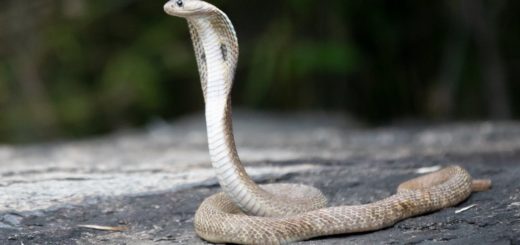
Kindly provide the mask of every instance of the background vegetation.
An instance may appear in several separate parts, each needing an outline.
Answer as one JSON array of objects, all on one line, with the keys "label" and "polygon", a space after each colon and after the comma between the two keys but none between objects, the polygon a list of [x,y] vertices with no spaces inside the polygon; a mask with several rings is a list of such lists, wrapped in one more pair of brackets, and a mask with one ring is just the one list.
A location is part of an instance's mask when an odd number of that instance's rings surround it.
[{"label": "background vegetation", "polygon": [[[370,123],[384,123],[403,119],[438,120],[510,119],[520,116],[520,40],[519,1],[495,0],[388,1],[332,0],[232,1],[214,0],[213,3],[227,12],[238,31],[241,53],[234,93],[234,105],[259,110],[323,110],[340,111]],[[115,0],[38,0],[32,1],[0,0],[0,140],[4,142],[22,142],[76,137],[104,133],[119,128],[140,126],[156,118],[170,120],[181,115],[202,110],[203,102],[193,53],[185,20],[163,14],[163,1]]]}]

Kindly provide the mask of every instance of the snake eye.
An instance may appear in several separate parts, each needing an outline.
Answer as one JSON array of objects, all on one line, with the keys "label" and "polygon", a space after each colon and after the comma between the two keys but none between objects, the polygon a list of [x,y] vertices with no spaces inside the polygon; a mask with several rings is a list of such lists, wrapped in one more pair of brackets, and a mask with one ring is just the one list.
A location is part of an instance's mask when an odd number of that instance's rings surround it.
[{"label": "snake eye", "polygon": [[176,3],[178,7],[183,7],[183,0],[177,0]]}]

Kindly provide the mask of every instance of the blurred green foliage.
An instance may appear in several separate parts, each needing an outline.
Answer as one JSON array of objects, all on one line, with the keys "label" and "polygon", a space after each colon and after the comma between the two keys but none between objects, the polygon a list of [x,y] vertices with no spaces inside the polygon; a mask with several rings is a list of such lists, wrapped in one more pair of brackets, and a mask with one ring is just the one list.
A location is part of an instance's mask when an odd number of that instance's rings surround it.
[{"label": "blurred green foliage", "polygon": [[[514,1],[452,0],[423,2],[417,1],[347,1],[341,0],[319,1],[300,0],[272,1],[220,1],[211,2],[228,13],[238,32],[241,51],[233,97],[235,106],[266,110],[334,110],[352,114],[365,121],[378,123],[405,118],[432,119],[508,119],[520,115],[520,85],[512,82],[519,80],[520,48],[520,24],[517,19],[519,3]],[[202,110],[203,101],[187,26],[184,20],[163,14],[163,2],[126,0],[99,1],[71,0],[38,0],[33,2],[6,0],[0,14],[0,140],[10,142],[16,142],[84,136],[107,132],[115,129],[142,125],[156,118],[172,119],[177,116]]]}]

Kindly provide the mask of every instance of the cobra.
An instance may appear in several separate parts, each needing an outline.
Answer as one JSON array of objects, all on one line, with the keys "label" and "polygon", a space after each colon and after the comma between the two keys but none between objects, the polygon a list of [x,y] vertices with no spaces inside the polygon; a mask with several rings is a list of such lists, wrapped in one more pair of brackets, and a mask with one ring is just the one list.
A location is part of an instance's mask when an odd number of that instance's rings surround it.
[{"label": "cobra", "polygon": [[164,5],[165,12],[170,15],[186,18],[195,52],[205,103],[205,112],[210,158],[223,192],[215,194],[204,200],[194,215],[194,224],[196,233],[205,240],[217,243],[224,242],[248,244],[281,244],[320,236],[377,230],[394,224],[402,219],[455,205],[468,198],[471,192],[487,189],[492,183],[488,180],[473,180],[466,170],[458,166],[450,166],[439,171],[407,181],[399,185],[396,194],[379,201],[362,205],[326,207],[327,201],[324,195],[316,188],[297,184],[273,184],[259,186],[248,176],[238,156],[234,140],[231,116],[231,91],[239,53],[237,37],[233,26],[227,15],[212,4],[199,0],[171,0]]}]

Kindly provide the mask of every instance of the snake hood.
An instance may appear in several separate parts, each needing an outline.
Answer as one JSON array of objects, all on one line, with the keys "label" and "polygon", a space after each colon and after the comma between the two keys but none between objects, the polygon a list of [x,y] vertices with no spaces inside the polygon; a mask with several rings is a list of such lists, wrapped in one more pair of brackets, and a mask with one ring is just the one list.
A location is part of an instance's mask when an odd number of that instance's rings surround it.
[{"label": "snake hood", "polygon": [[168,14],[174,16],[186,18],[194,17],[206,14],[211,11],[217,10],[216,7],[206,2],[198,0],[169,0],[164,6],[164,11]]}]

